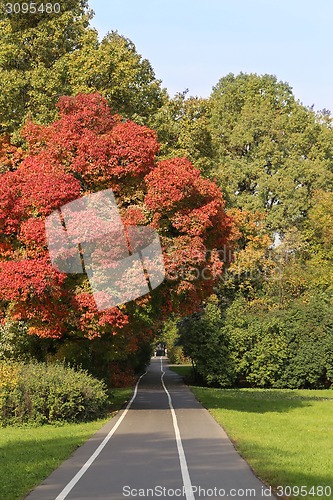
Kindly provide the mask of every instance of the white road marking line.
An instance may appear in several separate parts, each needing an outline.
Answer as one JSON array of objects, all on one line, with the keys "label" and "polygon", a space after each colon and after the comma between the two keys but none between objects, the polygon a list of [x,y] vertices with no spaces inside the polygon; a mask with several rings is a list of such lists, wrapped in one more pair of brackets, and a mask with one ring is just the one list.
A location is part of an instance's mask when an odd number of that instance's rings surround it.
[{"label": "white road marking line", "polygon": [[195,500],[193,489],[189,473],[186,459],[182,443],[180,432],[178,425],[177,417],[172,403],[172,399],[170,394],[166,387],[163,379],[165,374],[163,367],[162,357],[160,358],[161,366],[161,370],[162,374],[161,377],[161,381],[163,388],[167,395],[170,409],[172,417],[175,434],[178,452],[182,476],[183,480],[183,484],[185,489],[186,500]]},{"label": "white road marking line", "polygon": [[73,478],[65,487],[56,498],[55,500],[64,500],[70,492],[89,468],[101,452],[115,432],[125,417],[132,404],[136,397],[138,389],[138,385],[143,377],[148,372],[145,372],[138,380],[132,397],[121,416],[117,422],[104,439],[93,454],[85,463],[78,472]]}]

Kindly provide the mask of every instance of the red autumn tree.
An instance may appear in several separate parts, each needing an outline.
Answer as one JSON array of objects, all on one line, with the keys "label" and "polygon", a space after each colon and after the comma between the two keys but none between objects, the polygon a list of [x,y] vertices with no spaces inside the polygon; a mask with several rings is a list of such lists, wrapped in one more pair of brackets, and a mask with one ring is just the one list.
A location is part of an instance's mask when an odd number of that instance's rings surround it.
[{"label": "red autumn tree", "polygon": [[[113,338],[114,346],[134,352],[142,340],[149,338],[156,327],[170,312],[187,315],[195,311],[200,301],[211,292],[222,270],[218,250],[226,244],[231,227],[231,220],[224,211],[224,201],[220,191],[214,183],[201,177],[200,172],[185,158],[156,161],[159,146],[154,131],[111,114],[105,99],[98,94],[61,98],[59,102],[59,119],[48,127],[28,123],[23,132],[28,149],[9,171],[1,174],[0,197],[1,258],[0,263],[0,309],[3,320],[24,320],[29,326],[29,334],[62,339],[82,337],[94,338],[106,335]],[[166,280],[151,293],[126,304],[99,312],[85,275],[63,274],[52,267],[47,246],[44,221],[49,214],[63,205],[84,195],[111,188],[114,192],[124,225],[144,225],[153,227],[160,235],[166,272]]]}]

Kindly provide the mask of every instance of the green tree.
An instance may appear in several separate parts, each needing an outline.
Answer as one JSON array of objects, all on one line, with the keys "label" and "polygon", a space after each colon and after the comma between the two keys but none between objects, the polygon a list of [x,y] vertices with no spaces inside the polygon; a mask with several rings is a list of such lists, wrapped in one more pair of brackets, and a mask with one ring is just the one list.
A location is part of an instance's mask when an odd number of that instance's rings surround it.
[{"label": "green tree", "polygon": [[230,340],[223,328],[223,319],[216,295],[212,295],[205,304],[200,312],[182,321],[180,328],[180,342],[183,347],[184,354],[191,358],[195,372],[207,385],[217,385],[223,387],[229,387],[233,385],[235,372],[229,349]]},{"label": "green tree", "polygon": [[161,145],[160,156],[163,158],[168,158],[176,156],[186,157],[198,168],[206,175],[213,167],[213,153],[211,135],[209,128],[209,103],[207,99],[195,97],[187,97],[187,90],[177,94],[172,99],[166,100],[163,106],[157,111],[152,120],[151,125],[157,132]]},{"label": "green tree", "polygon": [[[70,91],[64,62],[67,54],[77,50],[81,47],[83,37],[88,28],[89,19],[93,16],[85,0],[64,0],[61,4],[61,13],[53,13],[39,12],[41,1],[36,2],[37,13],[4,15],[0,23],[0,122],[2,131],[12,131],[17,129],[24,121],[29,114],[34,118],[42,122],[48,121],[55,117],[54,106],[60,95],[66,94]],[[5,11],[5,1],[1,1],[1,10]]]},{"label": "green tree", "polygon": [[113,111],[117,111],[126,117],[147,123],[150,117],[162,104],[166,97],[166,92],[162,90],[149,62],[138,54],[133,43],[116,32],[110,33],[99,43],[97,31],[89,27],[89,22],[93,15],[86,0],[62,0],[60,13],[49,13],[37,11],[43,3],[41,0],[35,2],[37,13],[5,15],[5,0],[0,0],[0,6],[3,15],[0,24],[0,133],[15,131],[21,127],[29,116],[36,122],[43,124],[52,122],[56,116],[55,105],[60,96],[94,92],[98,91],[107,98]]},{"label": "green tree", "polygon": [[260,210],[267,210],[267,225],[273,230],[283,231],[287,228],[303,220],[310,206],[310,200],[315,189],[331,189],[332,185],[333,134],[331,118],[326,114],[316,114],[296,101],[291,88],[287,83],[280,82],[272,75],[241,74],[237,76],[230,74],[220,80],[214,89],[210,99],[211,113],[210,125],[214,151],[217,167],[213,173],[220,179],[220,184],[227,193],[232,206],[245,208],[251,211]]},{"label": "green tree", "polygon": [[68,79],[72,94],[98,92],[107,99],[112,111],[116,112],[141,124],[150,124],[154,114],[167,99],[166,91],[160,88],[161,81],[156,79],[154,72],[148,60],[141,57],[137,52],[135,46],[132,42],[115,31],[108,33],[99,43],[96,31],[88,30],[84,38],[82,48],[69,54],[67,59]]}]

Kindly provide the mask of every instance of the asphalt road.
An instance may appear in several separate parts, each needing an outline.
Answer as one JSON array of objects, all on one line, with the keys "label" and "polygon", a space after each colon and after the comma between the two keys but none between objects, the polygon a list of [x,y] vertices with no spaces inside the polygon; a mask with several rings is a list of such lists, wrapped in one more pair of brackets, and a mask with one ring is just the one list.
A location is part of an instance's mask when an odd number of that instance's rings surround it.
[{"label": "asphalt road", "polygon": [[197,401],[178,375],[168,369],[166,359],[153,358],[147,372],[141,379],[130,404],[81,447],[25,499],[30,500],[120,500],[136,498],[181,498],[186,500],[228,498],[238,499],[251,498],[275,498],[266,486],[257,479],[247,464],[238,454],[223,430]]}]

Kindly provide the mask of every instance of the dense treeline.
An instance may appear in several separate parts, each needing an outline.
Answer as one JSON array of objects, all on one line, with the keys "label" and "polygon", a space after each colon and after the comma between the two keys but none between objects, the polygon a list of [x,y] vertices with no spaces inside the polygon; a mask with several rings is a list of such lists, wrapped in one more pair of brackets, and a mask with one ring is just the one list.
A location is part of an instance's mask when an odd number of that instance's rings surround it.
[{"label": "dense treeline", "polygon": [[[175,335],[168,341],[172,350],[182,344],[184,354],[192,358],[198,375],[207,383],[228,386],[238,385],[268,387],[329,387],[333,382],[332,280],[333,208],[332,178],[333,166],[333,139],[332,116],[327,110],[315,112],[296,101],[289,86],[268,75],[241,75],[222,78],[206,102],[205,112],[199,117],[209,138],[209,153],[201,156],[207,174],[216,178],[228,201],[227,205],[235,223],[231,260],[225,250],[221,253],[225,266],[225,272],[214,294],[198,313],[178,324],[180,338]],[[184,117],[184,128],[179,135],[192,132]],[[199,100],[189,99],[184,108],[191,102],[199,106]],[[172,329],[177,328],[177,320]]]},{"label": "dense treeline", "polygon": [[[89,23],[92,15],[85,1],[67,0],[62,3],[62,15],[3,18],[0,22],[0,168],[3,190],[0,211],[2,233],[0,240],[2,263],[22,258],[35,259],[39,249],[31,233],[50,207],[39,206],[31,191],[28,205],[13,211],[17,192],[25,193],[21,176],[33,176],[33,169],[43,169],[43,154],[62,164],[62,175],[72,175],[71,182],[81,195],[90,190],[117,186],[126,169],[126,200],[123,204],[123,215],[131,223],[152,224],[165,239],[167,251],[167,268],[177,279],[163,287],[174,290],[169,301],[162,292],[157,300],[132,304],[116,313],[127,320],[121,325],[126,335],[114,329],[115,311],[104,320],[91,310],[85,281],[75,281],[75,293],[81,297],[74,314],[70,312],[68,296],[61,295],[61,311],[67,322],[65,326],[55,309],[48,319],[59,328],[52,338],[39,315],[36,299],[27,289],[2,289],[1,302],[0,358],[51,360],[63,359],[84,367],[113,384],[130,381],[123,374],[129,369],[138,371],[149,358],[156,331],[167,316],[174,315],[164,325],[163,336],[175,357],[191,356],[198,374],[208,383],[225,386],[242,385],[277,387],[325,387],[333,382],[332,304],[333,210],[333,141],[332,116],[328,110],[317,112],[302,105],[293,94],[291,86],[272,75],[228,74],[217,83],[208,99],[188,96],[187,91],[170,98],[155,75],[149,62],[138,54],[133,43],[116,32],[109,33],[101,42]],[[126,152],[110,152],[106,137],[113,141],[124,140]],[[62,95],[73,96],[92,93],[91,101],[86,97],[65,101],[57,109],[56,104]],[[26,294],[26,304],[37,314],[22,314],[21,294]],[[60,295],[74,284],[57,283]],[[116,174],[108,171],[111,155],[118,169]],[[89,157],[80,152],[90,143]],[[6,285],[11,282],[7,266]],[[146,126],[157,131],[158,143],[154,134]],[[90,170],[95,161],[99,171]],[[67,147],[72,148],[67,156],[63,153]],[[39,125],[26,125],[28,119]],[[180,312],[187,317],[180,323]],[[12,211],[9,229],[8,210]],[[142,139],[147,147],[139,148]],[[99,161],[102,153],[106,163]]]}]

